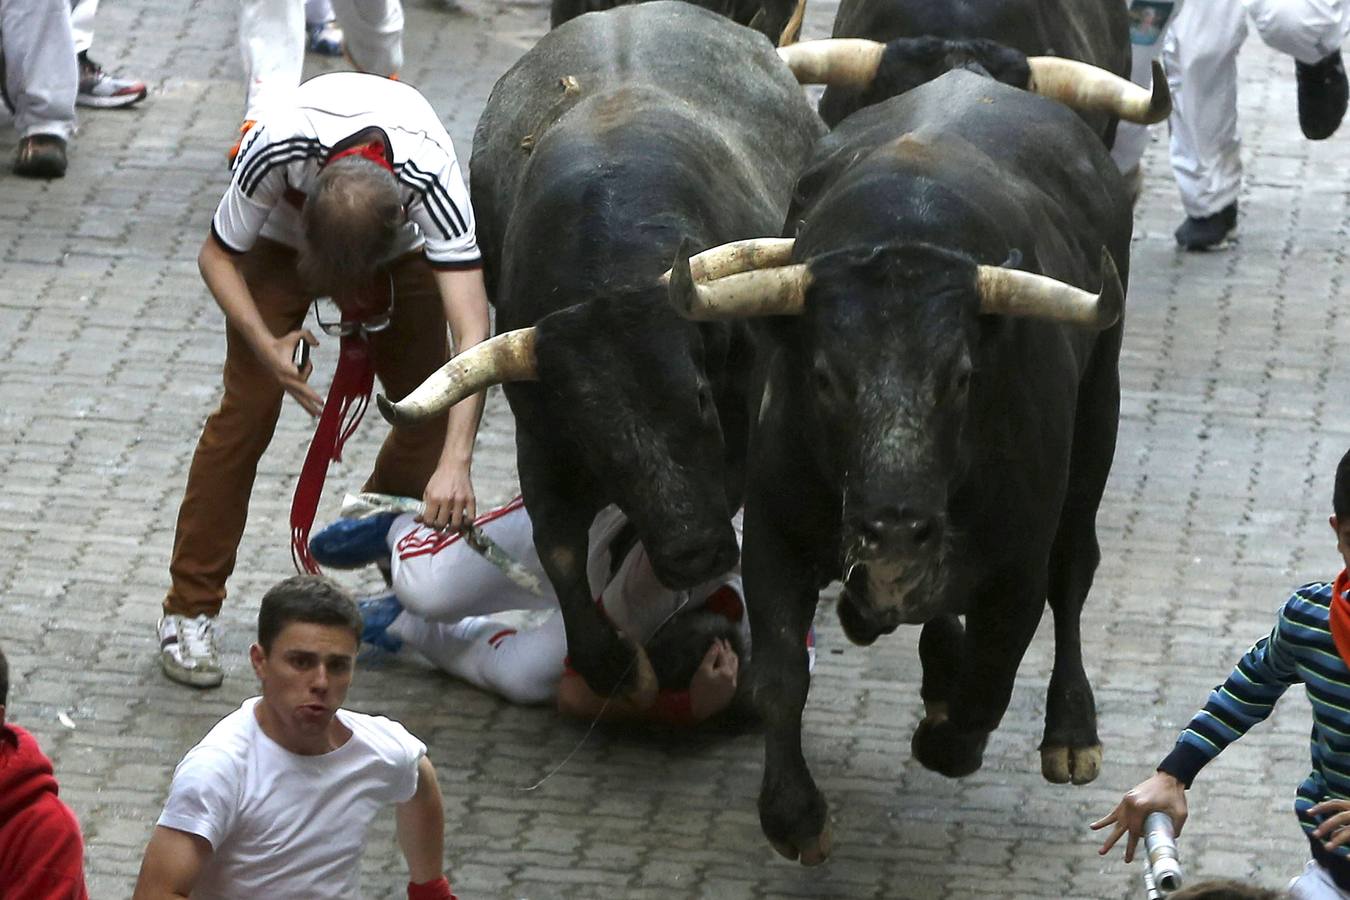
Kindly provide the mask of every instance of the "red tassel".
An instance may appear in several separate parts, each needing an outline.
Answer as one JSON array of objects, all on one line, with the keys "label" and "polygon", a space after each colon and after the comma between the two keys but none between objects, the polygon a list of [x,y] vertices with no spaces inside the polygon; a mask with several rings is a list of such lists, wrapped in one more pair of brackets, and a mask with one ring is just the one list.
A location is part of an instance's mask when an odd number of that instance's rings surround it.
[{"label": "red tassel", "polygon": [[297,570],[313,574],[322,574],[310,552],[308,541],[330,463],[341,459],[342,448],[354,432],[367,407],[374,382],[374,367],[366,341],[359,333],[342,338],[339,360],[320,419],[306,456],[293,498],[290,518],[292,558]]}]

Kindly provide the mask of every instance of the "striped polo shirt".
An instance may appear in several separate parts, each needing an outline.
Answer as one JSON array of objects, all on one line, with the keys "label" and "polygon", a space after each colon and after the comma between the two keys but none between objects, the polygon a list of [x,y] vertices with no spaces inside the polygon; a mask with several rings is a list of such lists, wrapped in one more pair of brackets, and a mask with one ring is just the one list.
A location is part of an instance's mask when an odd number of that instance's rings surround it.
[{"label": "striped polo shirt", "polygon": [[1158,769],[1176,777],[1188,787],[1201,768],[1231,743],[1269,715],[1276,702],[1290,685],[1303,683],[1312,706],[1313,722],[1310,743],[1312,770],[1296,791],[1295,813],[1319,860],[1331,870],[1339,885],[1343,878],[1350,882],[1350,847],[1327,852],[1311,834],[1318,822],[1307,812],[1315,804],[1325,799],[1350,798],[1350,671],[1338,653],[1330,631],[1329,608],[1332,597],[1332,583],[1311,583],[1298,588],[1283,606],[1273,631],[1248,650],[1225,682],[1211,693],[1204,708],[1192,719]]},{"label": "striped polo shirt", "polygon": [[299,248],[304,240],[299,211],[331,152],[366,140],[374,128],[383,137],[408,217],[396,249],[401,254],[421,247],[430,264],[438,268],[474,268],[481,264],[472,209],[451,140],[428,101],[410,85],[353,71],[320,75],[300,85],[284,103],[267,108],[246,135],[233,166],[232,180],[213,217],[212,232],[226,248],[243,253],[261,236]]}]

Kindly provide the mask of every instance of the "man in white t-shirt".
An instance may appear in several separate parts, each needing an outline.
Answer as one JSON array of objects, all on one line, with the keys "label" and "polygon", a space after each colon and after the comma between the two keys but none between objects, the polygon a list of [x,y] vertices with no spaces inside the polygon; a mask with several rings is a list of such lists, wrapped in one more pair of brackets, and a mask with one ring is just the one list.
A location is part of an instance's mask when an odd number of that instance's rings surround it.
[{"label": "man in white t-shirt", "polygon": [[218,723],[178,764],[165,806],[145,852],[134,899],[191,896],[195,898],[348,898],[358,896],[359,864],[369,826],[382,807],[396,805],[398,839],[410,871],[409,900],[454,900],[442,864],[444,826],[441,794],[424,745],[395,721],[340,709],[351,682],[362,623],[353,601],[341,588],[321,577],[301,575],[280,582],[262,598],[257,641],[249,651],[262,691]]},{"label": "man in white t-shirt", "polygon": [[[204,281],[225,315],[227,340],[221,406],[208,418],[196,447],[177,520],[167,595],[158,629],[161,664],[168,678],[201,688],[221,684],[213,630],[245,524],[257,464],[271,439],[286,393],[319,420],[291,507],[291,535],[297,563],[314,573],[306,543],[329,461],[337,458],[378,377],[389,397],[403,397],[448,359],[447,321],[459,352],[488,336],[488,309],[472,210],[451,140],[428,101],[409,85],[372,75],[344,72],[315,77],[264,111],[248,132],[198,258]],[[425,424],[390,431],[367,482],[367,489],[424,498],[428,525],[456,527],[477,512],[469,468],[484,398],[479,393]],[[302,325],[313,301],[319,328],[342,339],[339,351],[325,351],[337,364],[326,402],[309,385],[308,349],[319,341]]]}]

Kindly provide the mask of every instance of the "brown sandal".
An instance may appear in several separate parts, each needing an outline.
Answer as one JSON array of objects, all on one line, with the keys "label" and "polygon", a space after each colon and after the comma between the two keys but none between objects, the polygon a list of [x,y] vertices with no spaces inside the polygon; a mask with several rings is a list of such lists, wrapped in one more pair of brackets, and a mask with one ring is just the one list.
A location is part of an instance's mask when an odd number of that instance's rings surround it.
[{"label": "brown sandal", "polygon": [[52,179],[62,177],[67,169],[66,141],[57,135],[47,134],[34,134],[20,140],[14,167],[15,174],[27,177]]}]

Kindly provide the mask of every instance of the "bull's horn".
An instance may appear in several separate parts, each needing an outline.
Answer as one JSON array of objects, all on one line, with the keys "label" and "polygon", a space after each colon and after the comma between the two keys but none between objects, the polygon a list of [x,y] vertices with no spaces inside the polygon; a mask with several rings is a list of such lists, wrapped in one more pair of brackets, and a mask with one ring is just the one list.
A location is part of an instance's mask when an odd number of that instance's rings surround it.
[{"label": "bull's horn", "polygon": [[1040,95],[1055,99],[1076,110],[1106,112],[1127,121],[1143,124],[1154,124],[1167,118],[1171,111],[1171,100],[1165,73],[1160,62],[1155,60],[1152,67],[1152,92],[1108,71],[1080,61],[1050,56],[1028,57],[1031,73],[1028,89]]},{"label": "bull's horn", "polygon": [[1046,276],[998,266],[978,265],[977,282],[981,313],[1042,318],[1104,330],[1116,323],[1120,317],[1123,304],[1123,291],[1116,266],[1109,252],[1103,247],[1101,264],[1102,288],[1097,295]]},{"label": "bull's horn", "polygon": [[[689,259],[689,265],[694,283],[702,284],[731,275],[753,270],[785,265],[790,262],[794,240],[790,238],[758,238],[732,242],[715,247],[698,254]],[[660,277],[663,284],[669,285],[671,274],[669,270]]]},{"label": "bull's horn", "polygon": [[804,42],[778,48],[778,52],[800,84],[824,84],[835,87],[864,88],[870,85],[879,67],[886,45],[875,41],[853,38],[839,38]]},{"label": "bull's horn", "polygon": [[[672,269],[667,273],[670,299],[677,312],[685,318],[699,321],[800,314],[811,278],[806,264],[777,265],[766,268],[746,268],[754,254],[734,255],[730,244],[706,252],[715,256],[724,251],[738,261],[728,268],[734,273],[704,283],[696,279],[692,270],[690,255],[691,244],[686,238],[681,244]],[[782,252],[780,247],[772,251],[781,258]]]},{"label": "bull's horn", "polygon": [[414,424],[435,416],[469,396],[496,384],[504,382],[533,380],[537,378],[537,365],[535,355],[535,328],[529,327],[500,334],[471,347],[451,359],[404,398],[395,404],[382,394],[377,396],[377,403],[384,418],[395,426]]},{"label": "bull's horn", "polygon": [[806,8],[807,0],[798,0],[788,21],[780,34],[777,46],[781,48],[796,44],[800,39]]}]

